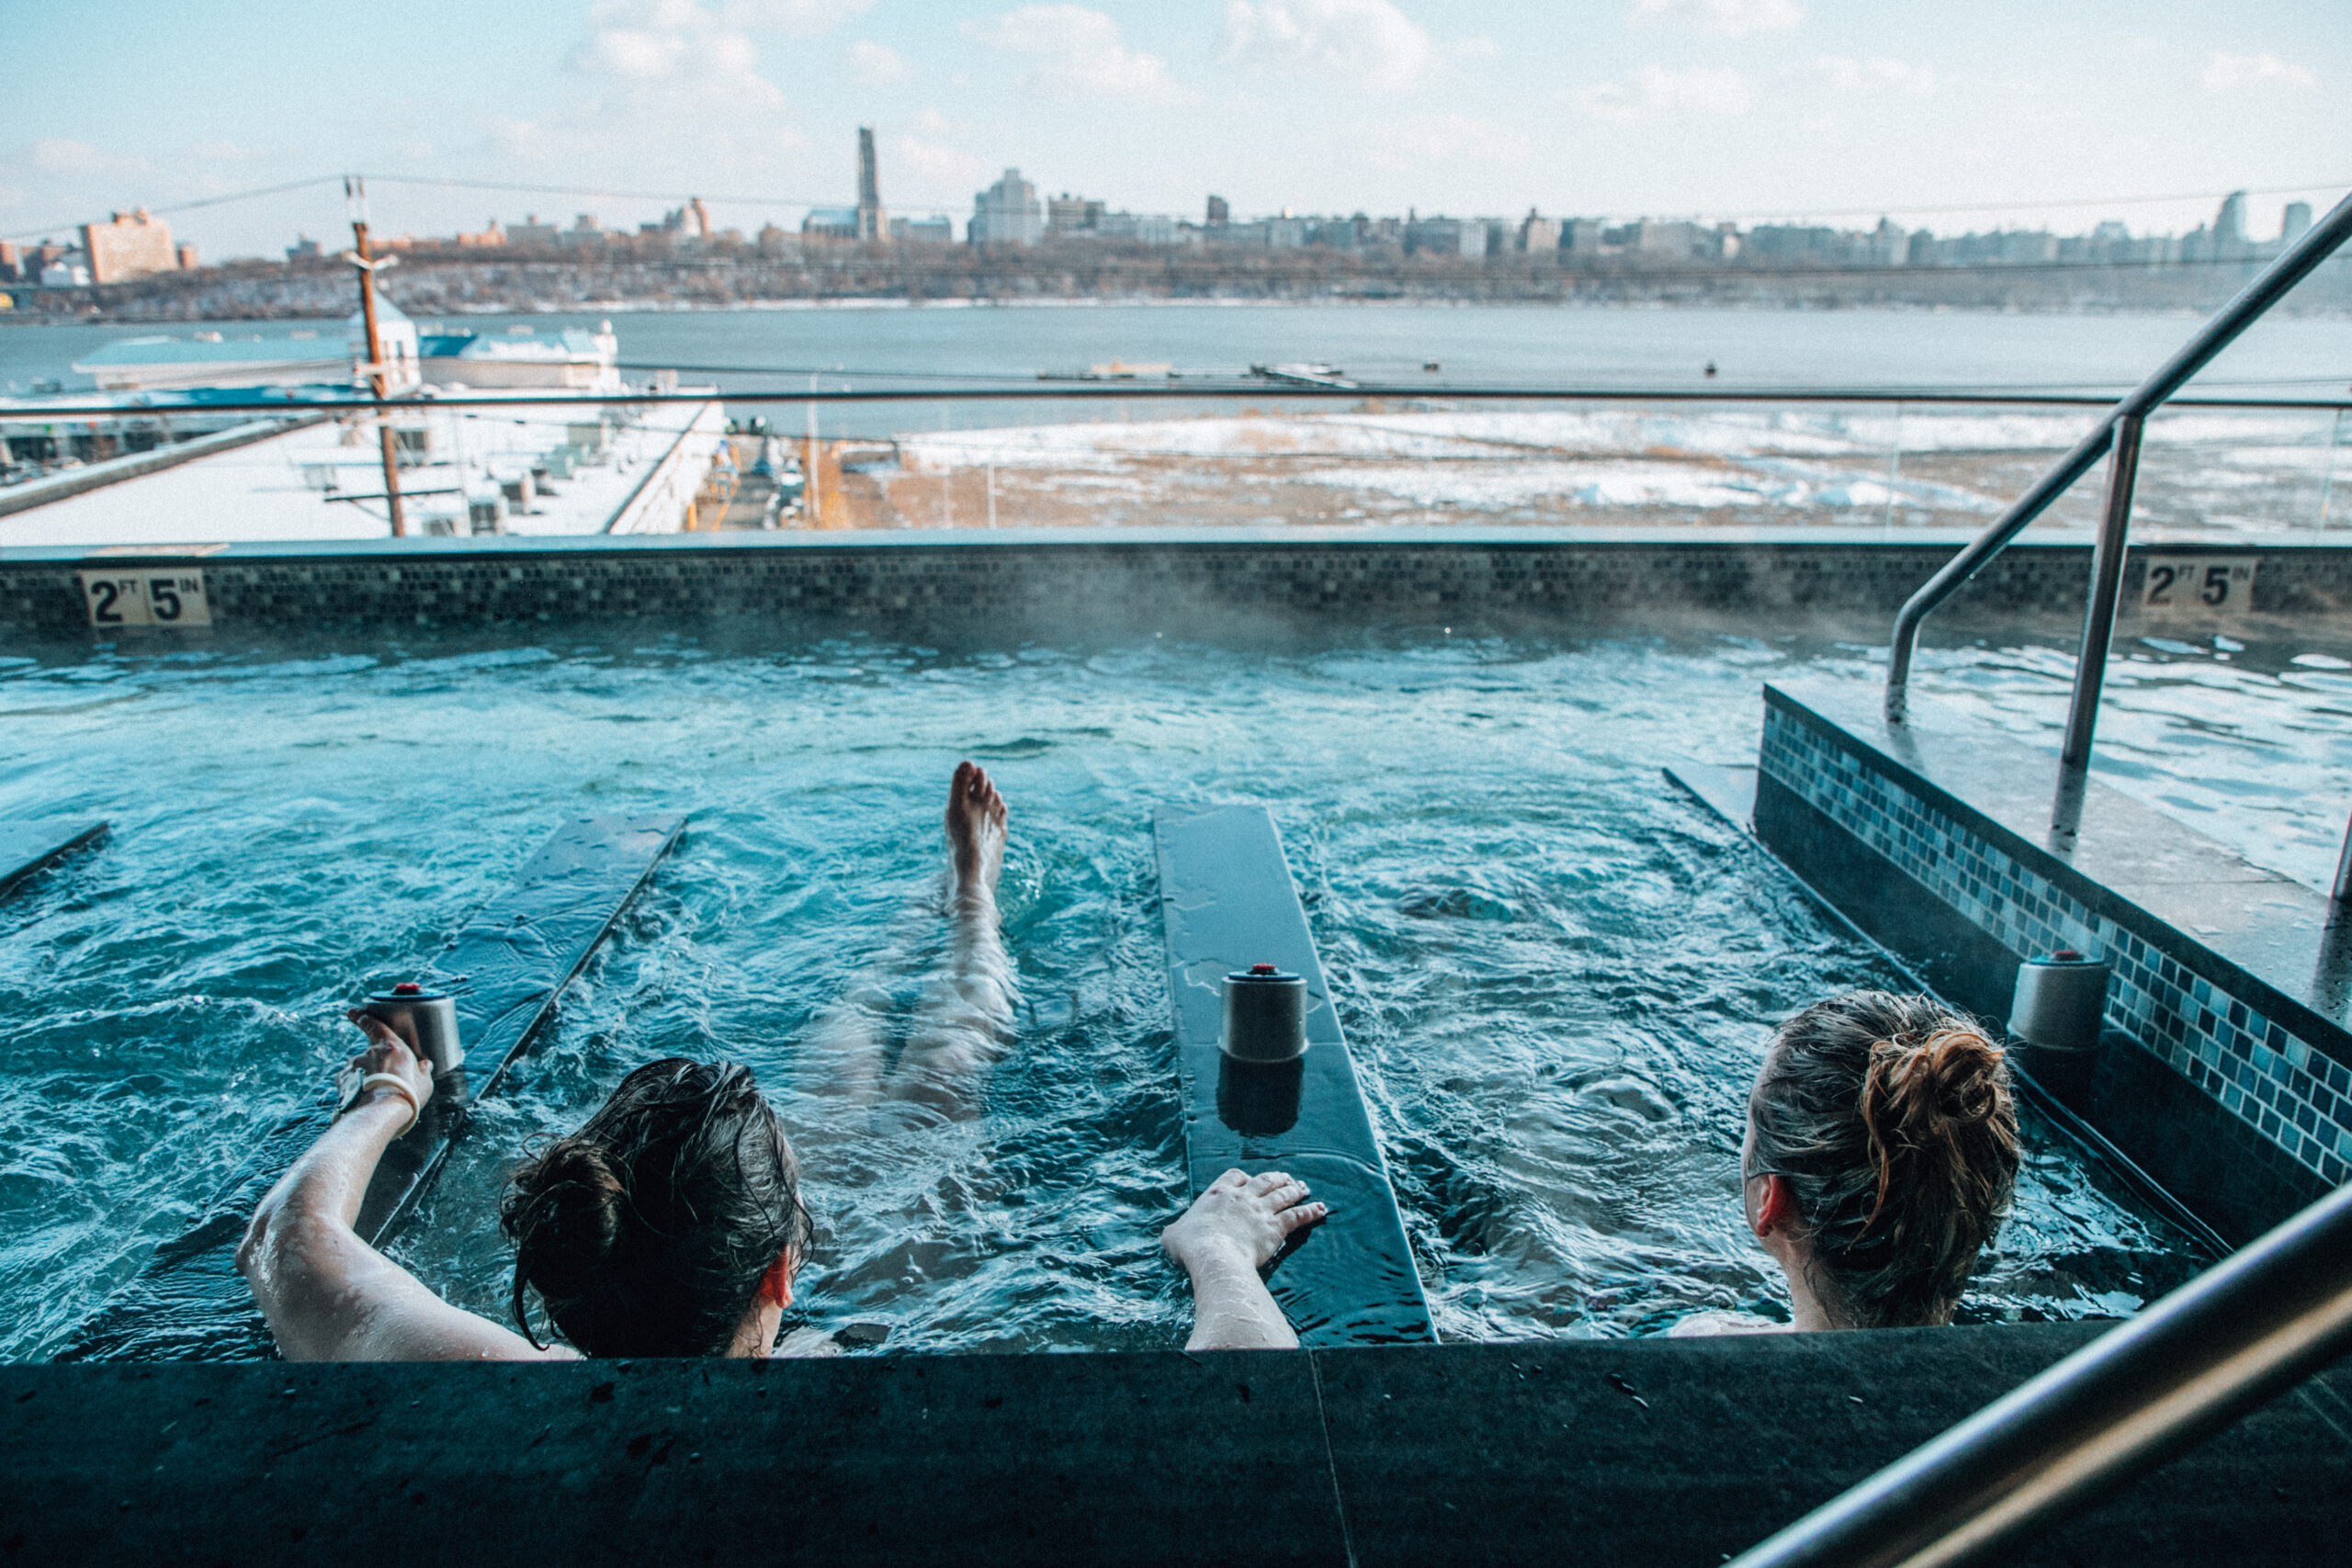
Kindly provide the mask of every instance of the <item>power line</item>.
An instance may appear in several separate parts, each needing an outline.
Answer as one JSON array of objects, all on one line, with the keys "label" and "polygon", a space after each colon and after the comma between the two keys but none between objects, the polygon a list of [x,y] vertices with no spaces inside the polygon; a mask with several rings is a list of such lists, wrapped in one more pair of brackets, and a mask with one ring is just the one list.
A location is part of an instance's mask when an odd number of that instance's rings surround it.
[{"label": "power line", "polygon": [[[269,186],[164,205],[147,207],[145,210],[156,214],[167,214],[272,196],[317,186],[334,184],[340,176],[319,175]],[[71,231],[96,220],[85,219],[31,228],[0,236],[11,240],[44,237],[62,231]]]}]

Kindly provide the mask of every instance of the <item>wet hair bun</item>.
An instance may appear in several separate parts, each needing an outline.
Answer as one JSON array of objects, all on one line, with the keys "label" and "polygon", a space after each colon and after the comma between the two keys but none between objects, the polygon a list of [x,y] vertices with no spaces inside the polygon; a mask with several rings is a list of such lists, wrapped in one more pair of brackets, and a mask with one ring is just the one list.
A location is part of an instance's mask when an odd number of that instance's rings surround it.
[{"label": "wet hair bun", "polygon": [[550,1144],[514,1172],[502,1209],[501,1224],[517,1248],[511,1303],[517,1325],[537,1342],[526,1307],[535,1292],[555,1328],[588,1355],[684,1356],[721,1354],[729,1348],[768,1274],[788,1249],[805,1258],[813,1230],[798,1195],[797,1170],[780,1122],[747,1067],[665,1057],[632,1071],[577,1133]]},{"label": "wet hair bun", "polygon": [[618,1233],[619,1207],[625,1192],[621,1183],[595,1145],[573,1137],[557,1141],[525,1173],[517,1174],[516,1184],[542,1212],[543,1221],[562,1247],[587,1259],[599,1258],[610,1250]]},{"label": "wet hair bun", "polygon": [[1847,1315],[1859,1325],[1894,1326],[1948,1322],[1981,1248],[1994,1237],[2008,1208],[2019,1159],[2017,1115],[2003,1051],[1981,1028],[1931,998],[1859,990],[1816,1002],[1781,1026],[1750,1100],[1758,1166],[1790,1179],[1817,1258]]},{"label": "wet hair bun", "polygon": [[1920,1041],[1889,1040],[1873,1043],[1863,1094],[1863,1115],[1876,1134],[1914,1139],[1956,1134],[1993,1120],[2007,1106],[2004,1052],[1980,1031],[1963,1023],[1942,1028]]}]

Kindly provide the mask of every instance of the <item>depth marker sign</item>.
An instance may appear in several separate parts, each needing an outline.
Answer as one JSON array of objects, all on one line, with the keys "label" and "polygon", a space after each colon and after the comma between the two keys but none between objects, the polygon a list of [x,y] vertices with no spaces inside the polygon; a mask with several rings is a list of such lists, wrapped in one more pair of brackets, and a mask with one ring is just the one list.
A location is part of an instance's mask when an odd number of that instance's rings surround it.
[{"label": "depth marker sign", "polygon": [[137,570],[82,571],[77,574],[92,626],[103,628],[128,626],[209,626],[211,620],[201,569],[175,568]]}]

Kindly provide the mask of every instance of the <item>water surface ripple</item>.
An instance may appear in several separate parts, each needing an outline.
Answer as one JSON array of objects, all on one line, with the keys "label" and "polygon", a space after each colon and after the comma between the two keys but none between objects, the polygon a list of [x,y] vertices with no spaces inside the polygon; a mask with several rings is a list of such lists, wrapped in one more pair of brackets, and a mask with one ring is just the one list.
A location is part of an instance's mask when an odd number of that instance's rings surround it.
[{"label": "water surface ripple", "polygon": [[[888,1322],[894,1349],[1096,1349],[1178,1344],[1187,1305],[1155,1237],[1182,1203],[1182,1137],[1149,848],[1152,807],[1262,799],[1275,810],[1337,992],[1442,1333],[1468,1338],[1657,1332],[1693,1307],[1786,1311],[1777,1279],[1739,1224],[1736,1165],[1743,1097],[1772,1021],[1835,987],[1897,982],[1880,958],[1824,921],[1738,837],[1661,784],[1665,759],[1753,757],[1760,676],[1866,664],[1853,649],[1697,635],[1577,644],[1429,637],[1307,648],[1141,645],[954,652],[857,641],[752,653],[676,637],[514,648],[424,639],[393,650],[112,650],[0,661],[0,815],[106,815],[115,836],[0,909],[0,1284],[14,1303],[0,1357],[39,1359],[195,1213],[266,1126],[312,1095],[352,1044],[338,1010],[365,984],[421,966],[561,821],[582,813],[691,812],[688,835],[469,1135],[394,1251],[450,1300],[499,1314],[510,1263],[493,1224],[503,1173],[532,1138],[571,1127],[630,1066],[662,1055],[732,1055],[754,1066],[791,1127],[825,1239],[801,1295],[815,1320]],[[908,1007],[936,931],[910,911],[937,875],[939,797],[959,756],[987,761],[1014,806],[1003,902],[1024,997],[1020,1032],[967,1122],[851,1111],[799,1045],[812,1013],[855,987]],[[2126,1312],[2191,1270],[2184,1238],[2114,1193],[2039,1124],[2016,1218],[1964,1308],[1972,1318]],[[1939,654],[1932,679],[1993,695],[2021,659]]]}]

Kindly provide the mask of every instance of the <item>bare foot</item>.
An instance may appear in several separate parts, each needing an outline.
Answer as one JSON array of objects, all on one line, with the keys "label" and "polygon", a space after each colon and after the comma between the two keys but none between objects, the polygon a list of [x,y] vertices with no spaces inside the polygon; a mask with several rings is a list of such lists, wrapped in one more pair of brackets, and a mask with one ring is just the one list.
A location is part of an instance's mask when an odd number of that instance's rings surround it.
[{"label": "bare foot", "polygon": [[959,763],[952,779],[945,814],[945,824],[956,876],[955,892],[960,901],[992,897],[1001,874],[1009,821],[1009,809],[983,769],[968,761]]},{"label": "bare foot", "polygon": [[1293,1234],[1323,1219],[1329,1213],[1326,1203],[1305,1201],[1310,1191],[1306,1184],[1281,1171],[1266,1172],[1253,1178],[1237,1169],[1227,1171],[1202,1193],[1186,1213],[1161,1232],[1161,1244],[1172,1258],[1197,1277],[1203,1269],[1238,1260],[1254,1271],[1273,1258]]}]

